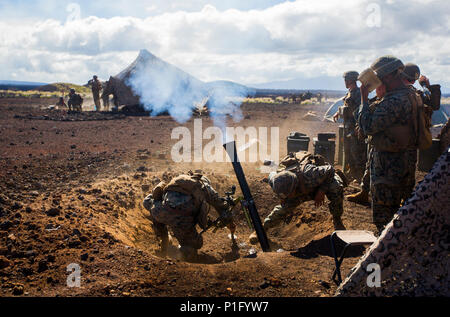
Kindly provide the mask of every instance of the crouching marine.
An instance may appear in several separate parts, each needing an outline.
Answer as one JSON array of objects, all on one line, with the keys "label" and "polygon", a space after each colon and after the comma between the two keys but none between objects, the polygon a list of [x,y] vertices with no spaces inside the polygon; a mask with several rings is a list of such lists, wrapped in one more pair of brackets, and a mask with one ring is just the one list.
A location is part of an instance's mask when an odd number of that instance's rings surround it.
[{"label": "crouching marine", "polygon": [[[343,213],[343,191],[345,186],[347,186],[347,181],[343,173],[339,170],[335,170],[332,165],[328,164],[322,156],[318,155],[313,155],[307,152],[302,151],[297,153],[291,153],[280,162],[280,167],[276,173],[274,172],[269,175],[269,184],[274,192],[281,199],[281,204],[274,207],[273,211],[265,218],[263,225],[265,230],[267,230],[276,226],[294,211],[297,206],[306,201],[314,200],[317,207],[323,204],[325,196],[330,200],[329,209],[333,219],[334,228],[337,230],[345,230],[341,217]],[[250,241],[254,240],[251,235]]]},{"label": "crouching marine", "polygon": [[206,177],[200,174],[194,174],[190,171],[188,174],[180,175],[172,179],[169,183],[161,182],[153,189],[152,193],[145,198],[143,204],[146,209],[150,211],[150,218],[153,224],[153,228],[156,235],[160,241],[161,252],[166,254],[169,244],[169,240],[168,229],[178,241],[180,245],[180,250],[185,260],[190,261],[195,261],[197,257],[197,252],[203,245],[203,239],[201,233],[198,233],[195,227],[198,224],[202,230],[208,229],[208,217],[211,207],[215,208],[220,215],[221,223],[231,227],[233,223],[227,200],[222,198],[212,186],[210,180]]}]

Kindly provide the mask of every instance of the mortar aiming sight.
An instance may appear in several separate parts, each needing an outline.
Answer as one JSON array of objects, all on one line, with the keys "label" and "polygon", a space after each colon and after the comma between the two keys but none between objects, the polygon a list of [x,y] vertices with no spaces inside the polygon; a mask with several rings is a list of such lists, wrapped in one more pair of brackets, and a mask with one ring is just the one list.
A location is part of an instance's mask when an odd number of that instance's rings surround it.
[{"label": "mortar aiming sight", "polygon": [[229,209],[230,207],[231,216],[234,218],[236,215],[233,211],[236,205],[239,203],[241,204],[241,209],[246,219],[247,224],[249,227],[249,229],[253,230],[253,228],[251,220],[247,206],[245,202],[244,197],[240,196],[235,198],[234,196],[236,192],[236,186],[232,184],[231,190],[225,193],[226,197],[225,199],[228,203]]},{"label": "mortar aiming sight", "polygon": [[241,209],[246,219],[247,224],[251,230],[253,228],[251,220],[248,210],[245,206],[245,202],[244,197],[240,196],[238,197],[234,197],[236,190],[236,186],[233,184],[229,191],[225,192],[225,198],[222,198],[227,202],[228,210],[221,215],[215,220],[210,222],[204,230],[202,230],[200,234],[202,234],[214,226],[213,233],[215,233],[218,229],[227,227],[230,231],[233,243],[236,243],[234,235],[236,229],[235,218],[238,214],[238,210],[236,210],[236,206],[240,203],[241,205]]}]

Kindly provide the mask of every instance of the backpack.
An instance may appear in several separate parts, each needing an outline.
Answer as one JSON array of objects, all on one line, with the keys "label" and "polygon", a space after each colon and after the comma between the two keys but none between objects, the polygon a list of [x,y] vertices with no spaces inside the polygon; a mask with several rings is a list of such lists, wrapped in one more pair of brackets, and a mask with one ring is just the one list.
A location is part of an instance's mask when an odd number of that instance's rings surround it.
[{"label": "backpack", "polygon": [[371,136],[370,142],[377,151],[390,152],[399,152],[411,149],[428,149],[432,144],[432,137],[430,129],[431,125],[429,117],[426,112],[421,96],[416,91],[411,89],[408,94],[408,99],[411,105],[411,120],[409,123],[402,125],[395,125],[390,127],[383,131]]},{"label": "backpack", "polygon": [[164,195],[168,191],[173,191],[182,193],[187,195],[191,195],[194,198],[196,207],[201,207],[202,203],[206,198],[205,193],[203,189],[203,179],[201,174],[196,174],[188,175],[180,175],[172,179],[164,188]]},{"label": "backpack", "polygon": [[309,192],[306,187],[304,178],[303,177],[303,171],[307,164],[312,164],[318,166],[322,166],[326,164],[324,156],[309,153],[306,151],[301,151],[295,153],[291,152],[284,158],[280,162],[279,167],[277,170],[278,173],[282,171],[290,171],[297,175],[298,183],[298,189],[299,193],[304,194],[310,193]]},{"label": "backpack", "polygon": [[313,164],[317,166],[321,166],[326,164],[325,159],[323,156],[316,154],[314,155],[306,151],[300,151],[295,153],[291,152],[284,158],[280,162],[278,172],[285,170],[299,169],[301,172],[307,164]]},{"label": "backpack", "polygon": [[[323,156],[318,154],[312,154],[305,151],[302,151],[294,153],[289,153],[286,157],[282,159],[279,165],[280,166],[277,172],[280,172],[284,170],[293,171],[297,176],[299,180],[301,190],[304,191],[304,183],[302,184],[303,180],[301,172],[302,172],[307,164],[312,164],[316,166],[323,166],[328,164]],[[344,187],[348,187],[349,182],[342,170],[335,168],[335,172],[341,179]]]},{"label": "backpack", "polygon": [[412,106],[413,120],[413,124],[415,133],[417,149],[424,150],[430,148],[432,144],[432,135],[430,130],[431,126],[431,118],[427,115],[425,107],[421,97],[418,93],[411,93],[407,96]]}]

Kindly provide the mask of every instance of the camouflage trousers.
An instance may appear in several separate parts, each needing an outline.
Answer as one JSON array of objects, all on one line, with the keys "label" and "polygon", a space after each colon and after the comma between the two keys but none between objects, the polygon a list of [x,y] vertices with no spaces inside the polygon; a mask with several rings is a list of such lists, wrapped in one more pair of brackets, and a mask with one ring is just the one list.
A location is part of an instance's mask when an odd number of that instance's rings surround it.
[{"label": "camouflage trousers", "polygon": [[366,162],[364,174],[361,181],[361,187],[363,191],[369,192],[370,190],[370,166],[372,158],[372,153],[373,149],[372,148],[368,143],[367,148],[367,162]]},{"label": "camouflage trousers", "polygon": [[[279,205],[275,206],[271,213],[265,218],[263,225],[266,230],[272,228],[276,226],[280,223],[288,216],[292,214],[296,208],[302,203],[306,201],[314,200],[314,198],[316,191],[308,195],[304,195],[291,199],[286,200]],[[335,175],[333,180],[328,187],[326,193],[325,193],[329,201],[330,201],[328,206],[330,212],[334,218],[340,218],[343,213],[343,182],[339,176]]]},{"label": "camouflage trousers", "polygon": [[406,184],[402,186],[395,185],[381,184],[376,184],[371,187],[372,202],[373,222],[377,228],[379,233],[383,230],[384,226],[388,224],[392,219],[395,214],[401,206],[402,200],[409,196],[410,192],[410,186]]},{"label": "camouflage trousers", "polygon": [[374,149],[371,154],[371,186],[372,204],[373,220],[379,231],[389,222],[400,207],[402,201],[406,201],[410,197],[415,185],[415,175],[417,159],[417,150],[409,150],[404,152],[394,153],[390,153],[376,152]]},{"label": "camouflage trousers", "polygon": [[350,174],[359,181],[361,181],[365,170],[367,159],[367,150],[366,143],[362,140],[358,139],[358,137],[354,136],[350,129],[344,129],[344,135],[345,133],[344,142],[344,150],[346,163],[348,163],[350,170]]},{"label": "camouflage trousers", "polygon": [[160,201],[156,201],[147,197],[144,201],[144,207],[150,211],[150,216],[156,236],[163,242],[168,241],[168,228],[172,232],[173,236],[177,239],[181,247],[182,252],[187,250],[190,251],[193,249],[200,249],[203,245],[203,237],[197,232],[196,225],[196,215],[198,211],[194,207],[193,205],[184,206],[183,210],[176,210]]}]

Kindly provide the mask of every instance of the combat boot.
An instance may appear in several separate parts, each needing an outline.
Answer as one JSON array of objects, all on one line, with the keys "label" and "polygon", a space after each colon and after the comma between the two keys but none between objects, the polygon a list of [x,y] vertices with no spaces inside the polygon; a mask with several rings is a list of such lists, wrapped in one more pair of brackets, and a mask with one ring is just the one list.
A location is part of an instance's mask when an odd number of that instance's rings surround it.
[{"label": "combat boot", "polygon": [[342,221],[341,217],[333,217],[333,221],[334,229],[337,230],[346,230],[346,229]]},{"label": "combat boot", "polygon": [[365,205],[369,204],[369,192],[365,190],[361,190],[361,191],[355,194],[347,195],[346,197],[348,201],[353,202],[360,204]]}]

